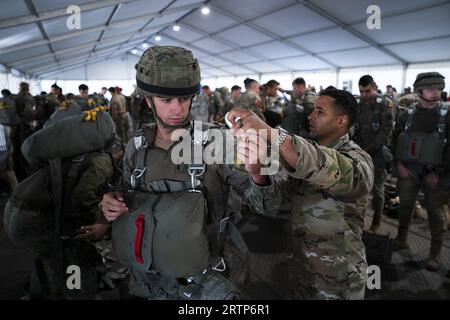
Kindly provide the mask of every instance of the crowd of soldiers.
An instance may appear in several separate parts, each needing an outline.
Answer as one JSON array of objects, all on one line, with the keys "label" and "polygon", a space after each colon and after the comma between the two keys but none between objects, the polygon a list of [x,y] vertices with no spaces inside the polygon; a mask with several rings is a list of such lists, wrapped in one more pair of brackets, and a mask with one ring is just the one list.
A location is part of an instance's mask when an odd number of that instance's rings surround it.
[{"label": "crowd of soldiers", "polygon": [[[248,256],[248,247],[235,226],[240,211],[230,206],[230,197],[238,197],[253,212],[268,216],[277,215],[281,206],[288,206],[292,216],[288,259],[289,299],[364,299],[367,263],[362,234],[370,197],[373,217],[369,232],[380,233],[385,196],[384,186],[388,172],[398,178],[399,224],[395,245],[396,251],[408,248],[407,237],[419,191],[424,193],[423,205],[427,211],[432,239],[426,268],[433,272],[442,268],[441,255],[445,226],[444,209],[450,198],[450,116],[444,90],[444,77],[437,72],[417,74],[413,92],[406,90],[401,97],[391,85],[382,95],[373,77],[366,75],[359,80],[359,97],[330,86],[317,92],[301,78],[294,79],[291,90],[284,90],[275,79],[261,86],[255,79],[244,79],[245,93],[239,85],[212,90],[206,84],[200,89],[200,69],[191,52],[179,47],[151,47],[144,52],[136,67],[137,88],[130,97],[123,96],[119,87],[103,88],[98,94],[90,95],[86,85],[79,85],[80,95],[66,94],[55,83],[50,94],[31,97],[27,83],[22,83],[17,96],[3,89],[2,112],[10,120],[2,122],[12,147],[12,155],[1,175],[10,191],[31,173],[20,155],[20,145],[31,134],[64,118],[94,109],[108,113],[114,122],[117,137],[124,146],[119,167],[114,160],[111,172],[94,171],[95,185],[92,200],[87,206],[97,209],[96,220],[78,230],[77,240],[101,240],[110,232],[117,259],[128,267],[127,297],[150,299],[238,299],[240,292],[224,271],[231,267],[226,244],[229,239]],[[205,163],[193,155],[188,163],[174,163],[170,155],[178,141],[172,134],[183,128],[193,148],[207,148],[218,141],[208,140],[208,132],[216,128],[225,135],[229,133],[223,122],[231,122],[235,137],[236,165]],[[264,167],[261,152],[275,146],[281,159],[271,160],[280,164],[285,177],[260,174]],[[55,290],[49,290],[47,298],[57,298]],[[112,94],[111,102],[104,96],[108,90]],[[198,129],[195,119],[204,122]],[[107,181],[115,171],[118,177]],[[268,133],[262,137],[254,130]]]}]

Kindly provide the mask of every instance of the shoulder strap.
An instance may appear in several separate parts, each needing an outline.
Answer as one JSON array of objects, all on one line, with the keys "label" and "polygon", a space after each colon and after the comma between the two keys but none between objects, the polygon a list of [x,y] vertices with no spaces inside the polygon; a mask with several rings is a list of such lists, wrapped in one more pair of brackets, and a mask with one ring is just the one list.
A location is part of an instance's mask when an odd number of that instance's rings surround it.
[{"label": "shoulder strap", "polygon": [[377,130],[380,128],[381,122],[381,111],[380,104],[384,101],[381,97],[377,97],[376,100],[372,114],[372,126],[373,130]]},{"label": "shoulder strap", "polygon": [[417,103],[414,103],[410,105],[407,111],[407,118],[405,124],[405,131],[409,131],[413,123],[413,121],[416,110]]},{"label": "shoulder strap", "polygon": [[440,104],[439,108],[437,108],[439,116],[438,124],[437,125],[437,129],[441,138],[444,142],[445,143],[447,142],[446,133],[446,119],[448,112],[449,106],[443,103],[440,103]]},{"label": "shoulder strap", "polygon": [[60,233],[61,226],[62,204],[62,172],[61,159],[52,159],[49,163],[52,191],[53,196],[54,222],[55,220],[54,229],[54,242],[56,271],[55,278],[56,287],[55,290],[55,299],[61,299],[63,294],[62,292],[64,275],[63,255],[63,251]]},{"label": "shoulder strap", "polygon": [[191,162],[188,167],[188,172],[191,177],[191,192],[202,192],[197,189],[202,185],[198,180],[200,180],[204,173],[206,168],[203,159],[203,153],[204,147],[208,141],[208,133],[209,127],[205,127],[201,122],[197,121],[191,121]]},{"label": "shoulder strap", "polygon": [[138,183],[143,183],[141,179],[146,171],[146,157],[147,151],[151,145],[153,147],[156,137],[156,128],[155,124],[153,124],[148,126],[144,126],[136,132],[134,139],[133,137],[134,144],[136,151],[136,166],[132,174],[130,183],[133,190],[134,190],[138,187]]}]

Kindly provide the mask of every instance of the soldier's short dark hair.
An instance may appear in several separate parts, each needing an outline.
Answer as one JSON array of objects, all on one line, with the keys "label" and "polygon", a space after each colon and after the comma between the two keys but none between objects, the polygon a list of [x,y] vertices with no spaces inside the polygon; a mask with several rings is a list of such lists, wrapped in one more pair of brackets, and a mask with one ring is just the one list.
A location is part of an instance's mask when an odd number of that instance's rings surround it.
[{"label": "soldier's short dark hair", "polygon": [[247,90],[251,84],[252,85],[253,83],[257,83],[257,81],[253,79],[249,78],[246,78],[244,81],[244,85]]},{"label": "soldier's short dark hair", "polygon": [[330,86],[323,90],[320,94],[320,96],[327,96],[331,97],[335,99],[335,103],[334,104],[340,114],[344,114],[348,116],[349,120],[349,129],[353,124],[356,116],[357,110],[357,102],[354,96],[350,92],[343,90],[339,90],[332,86]]},{"label": "soldier's short dark hair", "polygon": [[117,90],[113,87],[111,87],[107,90],[111,93],[115,93],[116,91]]},{"label": "soldier's short dark hair", "polygon": [[47,92],[45,91],[41,91],[40,95],[42,96],[46,96],[47,94]]},{"label": "soldier's short dark hair", "polygon": [[81,91],[84,91],[89,89],[87,85],[83,84],[82,84],[77,88]]},{"label": "soldier's short dark hair", "polygon": [[279,85],[281,84],[275,80],[271,80],[269,81],[265,84],[265,88],[266,87],[272,88]]},{"label": "soldier's short dark hair", "polygon": [[69,93],[66,95],[66,99],[69,100],[74,100],[75,99],[75,95],[73,93]]},{"label": "soldier's short dark hair", "polygon": [[299,78],[294,79],[292,83],[292,85],[302,85],[306,86],[306,82],[305,81],[302,77],[297,77]]},{"label": "soldier's short dark hair", "polygon": [[205,85],[201,88],[204,90],[210,89],[211,88],[207,85]]},{"label": "soldier's short dark hair", "polygon": [[241,87],[237,85],[233,85],[235,86],[232,86],[231,91],[241,90]]},{"label": "soldier's short dark hair", "polygon": [[2,95],[5,96],[10,96],[11,94],[10,90],[6,89],[3,89],[1,92]]},{"label": "soldier's short dark hair", "polygon": [[376,84],[372,76],[368,75],[363,75],[359,80],[359,86],[366,87],[369,85],[373,85],[376,86]]}]

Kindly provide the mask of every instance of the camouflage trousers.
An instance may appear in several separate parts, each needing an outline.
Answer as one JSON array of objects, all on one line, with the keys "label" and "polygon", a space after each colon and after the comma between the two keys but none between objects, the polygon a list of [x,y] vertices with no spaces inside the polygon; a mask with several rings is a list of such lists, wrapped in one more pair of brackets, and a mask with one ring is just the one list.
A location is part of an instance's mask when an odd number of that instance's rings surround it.
[{"label": "camouflage trousers", "polygon": [[362,259],[358,266],[358,272],[349,272],[347,266],[347,262],[335,262],[343,265],[339,267],[339,271],[334,270],[335,266],[327,266],[322,262],[322,267],[317,266],[313,267],[308,262],[293,257],[288,260],[288,299],[295,300],[363,300],[367,281],[366,271],[367,267],[366,261]]},{"label": "camouflage trousers", "polygon": [[378,168],[374,167],[374,182],[372,190],[372,208],[374,212],[373,218],[372,225],[379,226],[381,222],[381,218],[384,208],[385,197],[384,190],[384,185],[386,178],[386,172],[384,168]]},{"label": "camouflage trousers", "polygon": [[398,178],[398,189],[400,201],[398,237],[406,239],[409,227],[412,221],[417,196],[420,190],[423,191],[425,198],[425,207],[427,210],[429,225],[431,236],[431,243],[430,254],[439,255],[441,251],[443,240],[443,235],[445,231],[443,209],[448,200],[448,193],[440,189],[430,187],[424,184],[419,186],[411,179]]}]

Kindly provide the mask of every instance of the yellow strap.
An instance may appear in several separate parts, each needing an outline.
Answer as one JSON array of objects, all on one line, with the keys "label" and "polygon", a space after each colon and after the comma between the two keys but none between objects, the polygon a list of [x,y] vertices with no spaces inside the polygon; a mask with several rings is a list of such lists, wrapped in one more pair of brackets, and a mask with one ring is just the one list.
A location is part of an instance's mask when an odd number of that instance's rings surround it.
[{"label": "yellow strap", "polygon": [[83,118],[87,121],[96,121],[97,116],[97,112],[104,111],[106,107],[100,106],[93,109],[86,111],[82,112],[87,115]]}]

